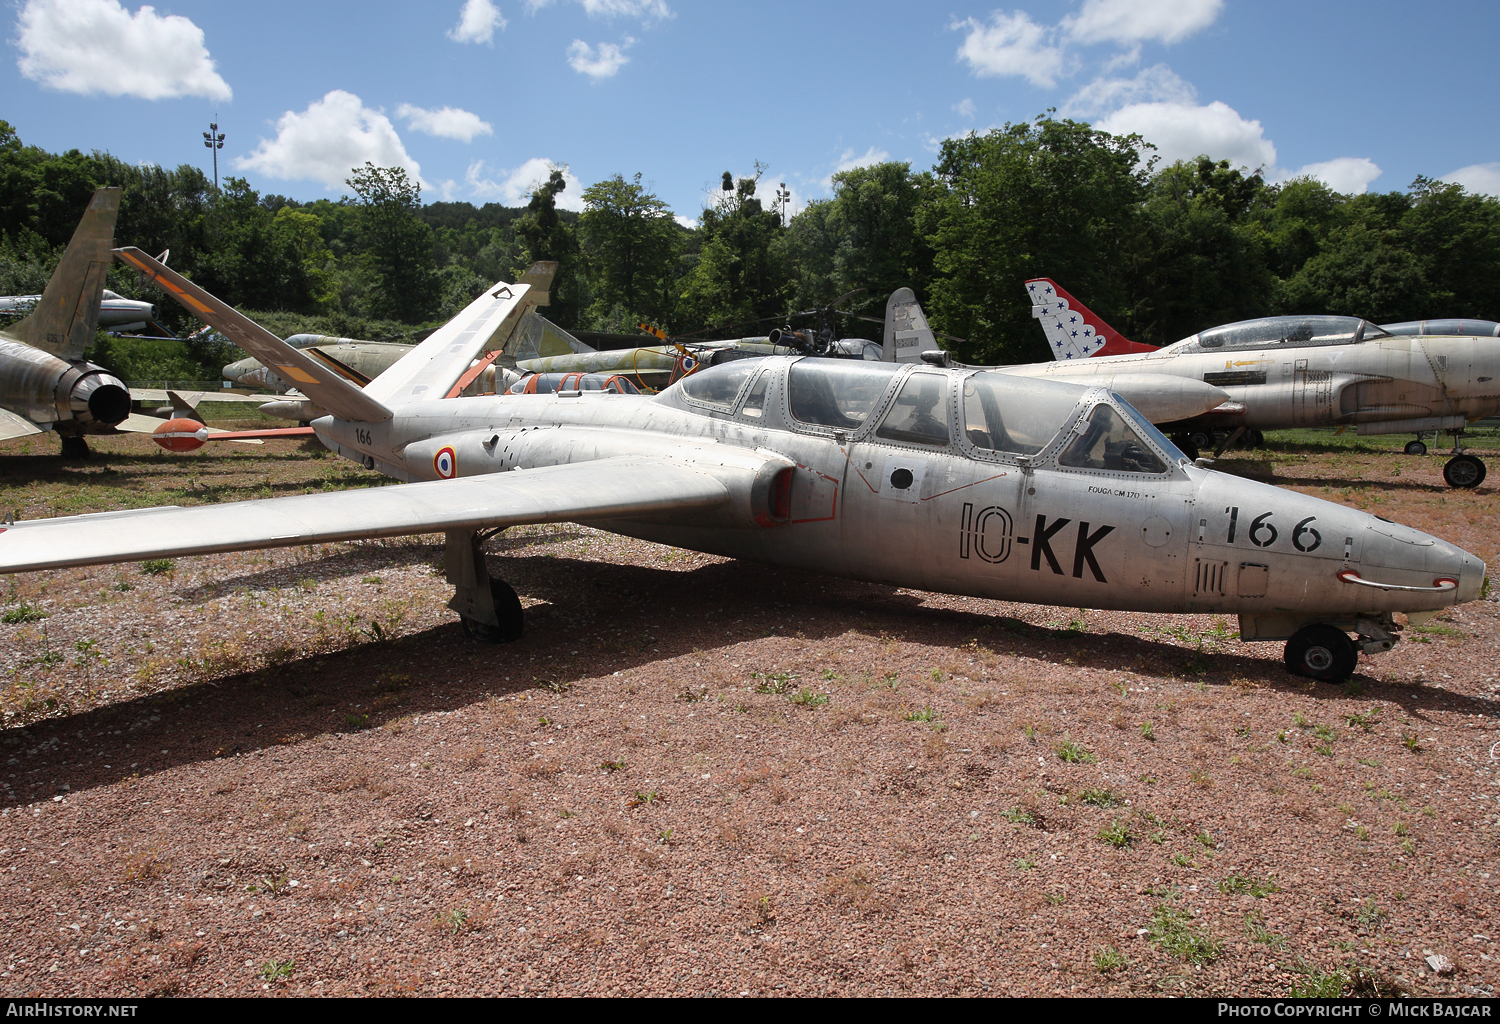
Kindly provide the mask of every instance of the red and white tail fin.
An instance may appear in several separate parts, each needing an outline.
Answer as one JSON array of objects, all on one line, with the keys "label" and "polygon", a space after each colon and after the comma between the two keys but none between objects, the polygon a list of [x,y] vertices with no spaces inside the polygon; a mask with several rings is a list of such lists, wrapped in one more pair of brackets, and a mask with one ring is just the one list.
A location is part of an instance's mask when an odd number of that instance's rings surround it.
[{"label": "red and white tail fin", "polygon": [[1053,358],[1059,361],[1090,357],[1156,351],[1156,346],[1132,342],[1121,335],[1085,306],[1050,279],[1038,278],[1024,282],[1032,302],[1032,316],[1039,320],[1046,335]]}]

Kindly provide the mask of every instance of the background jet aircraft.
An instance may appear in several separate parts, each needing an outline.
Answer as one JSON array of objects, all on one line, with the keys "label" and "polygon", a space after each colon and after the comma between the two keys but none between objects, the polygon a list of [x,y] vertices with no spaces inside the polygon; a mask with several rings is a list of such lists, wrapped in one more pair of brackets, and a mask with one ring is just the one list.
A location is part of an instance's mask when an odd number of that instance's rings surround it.
[{"label": "background jet aircraft", "polygon": [[85,435],[111,432],[131,414],[131,397],[122,380],[81,357],[94,340],[99,319],[104,278],[110,264],[113,231],[122,191],[116,187],[97,190],[47,286],[27,316],[0,331],[0,439],[52,430],[61,436],[63,455],[88,455]]},{"label": "background jet aircraft", "polygon": [[[1096,374],[1154,374],[1201,380],[1227,390],[1232,402],[1201,416],[1162,425],[1186,448],[1207,447],[1215,431],[1244,429],[1258,445],[1261,431],[1295,427],[1355,425],[1359,435],[1417,433],[1417,440],[1406,445],[1407,454],[1426,454],[1423,431],[1447,431],[1456,437],[1453,456],[1444,467],[1444,479],[1453,487],[1476,487],[1486,477],[1485,463],[1461,450],[1465,424],[1500,411],[1500,343],[1459,331],[1493,334],[1500,326],[1488,321],[1420,321],[1383,328],[1353,316],[1276,316],[1219,326],[1160,349],[1125,341],[1102,320],[1048,278],[1025,282],[1034,310],[1058,362],[1012,369],[1016,372],[1084,380]],[[1134,346],[1127,354],[1109,355],[1122,344]]]},{"label": "background jet aircraft", "polygon": [[584,391],[443,399],[495,337],[511,329],[526,308],[528,287],[499,283],[362,390],[137,250],[119,254],[189,303],[246,350],[291,374],[328,413],[313,428],[331,450],[405,482],[396,486],[188,508],[154,509],[18,523],[0,533],[0,573],[363,538],[446,532],[445,566],[464,629],[486,640],[518,638],[523,612],[514,591],[489,575],[481,544],[493,530],[524,523],[587,521],[612,531],[697,550],[901,586],[1011,600],[1117,609],[1237,613],[1244,640],[1285,639],[1288,668],[1322,680],[1347,678],[1360,654],[1388,650],[1396,640],[1393,611],[1419,616],[1480,595],[1484,563],[1451,544],[1340,505],[1196,467],[1157,430],[1108,390],[1017,378],[1013,374],[877,362],[780,357],[738,360],[704,369],[653,397]]},{"label": "background jet aircraft", "polygon": [[[152,327],[164,334],[169,333],[157,323],[159,312],[155,305],[147,301],[127,299],[108,289],[102,289],[97,328],[115,332],[137,331]],[[0,296],[0,315],[21,315],[30,314],[43,297],[39,295]]]}]

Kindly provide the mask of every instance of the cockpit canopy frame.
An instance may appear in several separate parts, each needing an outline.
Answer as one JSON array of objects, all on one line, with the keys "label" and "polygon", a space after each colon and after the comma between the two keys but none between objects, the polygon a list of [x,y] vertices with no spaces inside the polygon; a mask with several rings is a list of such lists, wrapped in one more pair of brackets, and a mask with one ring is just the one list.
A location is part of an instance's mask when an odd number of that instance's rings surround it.
[{"label": "cockpit canopy frame", "polygon": [[1353,344],[1389,336],[1381,327],[1359,317],[1326,315],[1297,315],[1264,317],[1223,325],[1204,331],[1159,350],[1156,356],[1198,353],[1214,353],[1270,348],[1298,348]]}]

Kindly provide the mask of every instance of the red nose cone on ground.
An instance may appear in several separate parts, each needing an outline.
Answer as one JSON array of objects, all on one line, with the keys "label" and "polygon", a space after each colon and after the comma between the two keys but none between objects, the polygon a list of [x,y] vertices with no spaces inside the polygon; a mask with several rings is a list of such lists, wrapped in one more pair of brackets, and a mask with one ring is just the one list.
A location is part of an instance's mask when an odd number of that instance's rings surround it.
[{"label": "red nose cone on ground", "polygon": [[189,452],[199,449],[205,442],[208,432],[200,422],[186,418],[177,418],[165,422],[153,431],[153,440],[162,447],[172,452]]}]

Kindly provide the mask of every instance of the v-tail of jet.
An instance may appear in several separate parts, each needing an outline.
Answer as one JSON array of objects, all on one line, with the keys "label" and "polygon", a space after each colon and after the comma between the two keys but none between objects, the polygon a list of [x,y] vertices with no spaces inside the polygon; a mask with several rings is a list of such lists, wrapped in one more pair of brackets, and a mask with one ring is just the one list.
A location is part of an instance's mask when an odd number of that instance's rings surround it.
[{"label": "v-tail of jet", "polygon": [[1038,278],[1024,282],[1032,303],[1032,314],[1041,324],[1054,360],[1062,361],[1074,359],[1155,351],[1157,347],[1128,340],[1050,278]]}]

